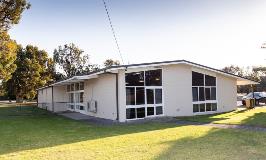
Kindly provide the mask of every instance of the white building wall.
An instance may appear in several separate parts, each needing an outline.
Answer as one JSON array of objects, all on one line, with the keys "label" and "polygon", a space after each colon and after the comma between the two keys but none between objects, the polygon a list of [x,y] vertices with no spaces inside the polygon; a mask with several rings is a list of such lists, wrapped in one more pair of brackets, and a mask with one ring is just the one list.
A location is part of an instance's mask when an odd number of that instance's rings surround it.
[{"label": "white building wall", "polygon": [[66,111],[67,109],[68,96],[66,92],[66,87],[65,85],[63,86],[55,86],[53,87],[54,105],[54,112],[59,112]]},{"label": "white building wall", "polygon": [[118,101],[119,107],[119,121],[121,122],[125,122],[126,120],[126,97],[125,80],[125,70],[119,70],[118,73],[118,91],[119,103]]},{"label": "white building wall", "polygon": [[218,105],[218,112],[226,112],[234,110],[237,108],[237,90],[236,79],[226,77],[218,74],[217,79],[217,85],[218,91],[217,89]]},{"label": "white building wall", "polygon": [[[194,71],[213,76],[217,77],[217,102],[218,108],[217,112],[225,112],[234,110],[237,106],[236,104],[237,94],[237,90],[236,79],[225,76],[212,71],[195,67],[191,67],[190,65],[176,64],[178,65],[173,65],[163,66],[163,79],[164,101],[164,115],[169,116],[189,116],[196,115],[193,113],[192,96],[192,71]],[[209,114],[207,111],[202,113],[196,113],[199,114]]]},{"label": "white building wall", "polygon": [[52,111],[52,87],[48,87],[43,89],[38,90],[38,107],[46,109]]},{"label": "white building wall", "polygon": [[179,64],[180,65],[173,65],[163,66],[163,75],[162,79],[163,81],[164,105],[164,115],[167,116],[187,116],[192,114],[192,108],[193,110],[192,103],[192,81],[191,66]]},{"label": "white building wall", "polygon": [[[117,116],[116,107],[116,76],[113,74],[101,74],[103,75],[99,75],[99,77],[95,79],[86,80],[84,84],[84,96],[85,114],[86,114],[97,117],[108,119],[116,120]],[[92,100],[93,100],[97,102],[97,111],[96,113],[88,111],[87,104],[87,103]]]}]

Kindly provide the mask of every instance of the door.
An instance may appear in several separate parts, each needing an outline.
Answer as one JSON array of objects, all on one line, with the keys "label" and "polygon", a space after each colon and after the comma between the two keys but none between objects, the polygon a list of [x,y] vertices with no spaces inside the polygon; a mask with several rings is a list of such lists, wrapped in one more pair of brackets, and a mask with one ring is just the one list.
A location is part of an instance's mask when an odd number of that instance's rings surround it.
[{"label": "door", "polygon": [[163,115],[163,96],[162,87],[146,87],[146,117],[149,117]]}]

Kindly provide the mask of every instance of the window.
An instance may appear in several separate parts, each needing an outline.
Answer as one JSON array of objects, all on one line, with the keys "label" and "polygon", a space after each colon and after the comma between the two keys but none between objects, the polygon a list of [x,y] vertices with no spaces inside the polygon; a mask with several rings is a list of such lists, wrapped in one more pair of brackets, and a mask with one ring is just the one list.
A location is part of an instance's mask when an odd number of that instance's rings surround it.
[{"label": "window", "polygon": [[79,83],[75,83],[75,91],[78,91],[79,89]]},{"label": "window", "polygon": [[201,103],[200,105],[199,103],[200,108],[200,112],[205,112],[205,103]]},{"label": "window", "polygon": [[216,78],[212,76],[206,75],[205,76],[205,86],[216,86]]},{"label": "window", "polygon": [[136,105],[140,105],[145,104],[145,91],[144,87],[136,87]]},{"label": "window", "polygon": [[84,90],[84,82],[80,82],[80,90]]},{"label": "window", "polygon": [[204,74],[199,73],[195,72],[192,72],[192,86],[204,86]]},{"label": "window", "polygon": [[211,98],[211,93],[210,88],[205,88],[205,98],[206,100],[210,100]]},{"label": "window", "polygon": [[136,115],[135,108],[127,108],[126,111],[126,118],[129,119],[135,119],[136,117]]},{"label": "window", "polygon": [[162,106],[157,106],[156,109],[156,115],[160,115],[164,113],[163,112]]},{"label": "window", "polygon": [[206,111],[212,111],[212,107],[211,103],[206,103]]},{"label": "window", "polygon": [[80,103],[83,103],[83,98],[84,92],[80,92]]},{"label": "window", "polygon": [[144,86],[144,72],[142,71],[143,72],[138,72],[128,73],[125,75],[126,81],[126,86]]},{"label": "window", "polygon": [[199,101],[205,101],[205,96],[204,87],[199,87]]},{"label": "window", "polygon": [[195,113],[200,112],[217,111],[216,91],[216,77],[196,72],[192,72],[192,94],[193,112]]},{"label": "window", "polygon": [[83,87],[84,89],[84,82],[80,82],[78,83],[74,83],[67,85],[67,90],[69,99],[68,104],[70,109],[83,110],[84,110],[84,106],[83,105],[85,104],[81,104],[84,102],[84,93],[82,89]]},{"label": "window", "polygon": [[162,70],[160,69],[155,69],[157,70],[152,70],[135,72],[127,73],[125,74],[126,88],[126,118],[129,119],[133,119],[144,118],[150,116],[162,115],[163,113],[163,108],[162,104],[163,102],[162,93],[163,95],[162,88]]},{"label": "window", "polygon": [[192,87],[192,90],[193,102],[196,101],[200,100],[198,98],[198,87]]},{"label": "window", "polygon": [[211,100],[216,100],[216,87],[212,87],[211,90]]},{"label": "window", "polygon": [[147,89],[146,92],[147,104],[154,104],[154,92],[152,91],[155,91],[151,89]]},{"label": "window", "polygon": [[74,91],[74,84],[71,84],[71,91]]},{"label": "window", "polygon": [[137,108],[137,118],[144,118],[145,116],[145,107],[141,107],[143,108]]},{"label": "window", "polygon": [[199,104],[193,104],[193,110],[194,114],[195,112],[199,112]]},{"label": "window", "polygon": [[155,115],[154,114],[154,107],[147,107],[147,116]]},{"label": "window", "polygon": [[135,105],[135,88],[133,87],[127,87],[126,90],[126,105]]},{"label": "window", "polygon": [[150,70],[145,72],[145,85],[148,86],[161,86],[162,84],[161,76],[162,74],[162,70],[160,69],[156,70]]},{"label": "window", "polygon": [[155,103],[157,104],[161,104],[162,102],[162,89],[155,89]]}]

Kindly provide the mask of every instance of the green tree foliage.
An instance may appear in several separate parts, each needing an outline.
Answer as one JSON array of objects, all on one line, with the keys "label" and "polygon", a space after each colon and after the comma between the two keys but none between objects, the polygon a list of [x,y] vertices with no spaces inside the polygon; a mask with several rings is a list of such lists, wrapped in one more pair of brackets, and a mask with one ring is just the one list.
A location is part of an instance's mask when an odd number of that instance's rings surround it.
[{"label": "green tree foliage", "polygon": [[36,95],[36,89],[43,86],[48,82],[51,80],[51,75],[49,71],[48,64],[53,62],[52,61],[52,60],[48,58],[48,54],[44,50],[40,50],[36,47],[29,45],[25,47],[27,48],[23,48],[20,46],[18,47],[17,54],[17,58],[15,62],[17,66],[17,68],[13,75],[11,79],[7,81],[6,85],[7,87],[8,95],[16,95],[16,100],[20,100],[23,98],[29,99],[33,99]]},{"label": "green tree foliage", "polygon": [[[222,70],[228,73],[229,73],[246,78],[259,82],[261,79],[260,77],[263,75],[261,71],[260,73],[256,68],[257,67],[249,68],[250,67],[245,68],[241,68],[238,66],[231,65],[231,66],[224,67]],[[247,93],[251,91],[251,86],[247,85],[245,86],[239,86],[237,87],[238,93]],[[257,86],[258,85],[254,86],[254,89],[257,90]]]},{"label": "green tree foliage", "polygon": [[58,65],[63,72],[66,77],[70,77],[76,75],[82,74],[85,72],[89,72],[91,69],[91,65],[89,65],[89,56],[87,55],[83,55],[84,51],[80,49],[72,43],[68,44],[63,45],[65,46],[59,46],[58,49],[55,49],[53,55],[54,62]]},{"label": "green tree foliage", "polygon": [[117,65],[120,65],[120,62],[118,60],[108,59],[106,61],[105,59],[104,65],[105,67],[109,67]]},{"label": "green tree foliage", "polygon": [[243,76],[244,72],[245,71],[241,68],[237,66],[232,65],[230,66],[224,67],[222,70],[228,73],[235,74],[233,75]]},{"label": "green tree foliage", "polygon": [[0,31],[5,31],[9,29],[13,24],[18,24],[21,17],[22,12],[26,9],[28,9],[30,8],[30,4],[26,1],[28,0],[0,0]]},{"label": "green tree foliage", "polygon": [[5,81],[11,78],[12,73],[15,71],[16,67],[16,66],[14,63],[14,62],[16,59],[16,55],[17,45],[15,41],[11,40],[7,32],[0,32],[0,81]]}]

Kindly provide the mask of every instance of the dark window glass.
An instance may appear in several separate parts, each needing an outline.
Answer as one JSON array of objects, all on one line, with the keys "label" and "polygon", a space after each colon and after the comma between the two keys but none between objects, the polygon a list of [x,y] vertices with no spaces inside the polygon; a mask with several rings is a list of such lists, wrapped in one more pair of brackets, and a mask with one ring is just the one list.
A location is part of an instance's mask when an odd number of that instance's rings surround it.
[{"label": "dark window glass", "polygon": [[210,88],[205,88],[205,98],[206,100],[210,100],[211,98],[211,93],[209,92],[211,92]]},{"label": "dark window glass", "polygon": [[162,106],[157,106],[156,109],[156,115],[159,115],[163,114]]},{"label": "dark window glass", "polygon": [[126,118],[129,119],[135,119],[136,117],[135,108],[129,108],[127,109],[126,110]]},{"label": "dark window glass", "polygon": [[192,90],[193,102],[196,101],[198,101],[198,88],[196,87],[192,87]]},{"label": "dark window glass", "polygon": [[192,72],[192,86],[204,86],[204,75],[200,73],[196,72]]},{"label": "dark window glass", "polygon": [[[70,90],[70,85],[67,85],[67,92],[71,91]],[[43,91],[43,90],[42,89],[42,91]]]},{"label": "dark window glass", "polygon": [[195,112],[199,112],[199,105],[197,104],[193,104],[193,110],[194,114]]},{"label": "dark window glass", "polygon": [[147,104],[154,104],[154,90],[152,89],[146,89],[146,94]]},{"label": "dark window glass", "polygon": [[74,84],[71,84],[71,91],[74,91]]},{"label": "dark window glass", "polygon": [[71,105],[70,108],[73,109],[74,109],[74,105]]},{"label": "dark window glass", "polygon": [[205,76],[205,86],[216,86],[216,78],[212,76],[206,75]]},{"label": "dark window glass", "polygon": [[210,103],[206,103],[206,111],[212,111],[212,104]]},{"label": "dark window glass", "polygon": [[74,103],[74,93],[70,93],[70,103]]},{"label": "dark window glass", "polygon": [[155,89],[155,103],[157,104],[161,104],[162,102],[162,89]]},{"label": "dark window glass", "polygon": [[126,87],[126,105],[135,105],[135,88],[133,87]]},{"label": "dark window glass", "polygon": [[147,107],[147,114],[148,116],[153,115],[154,115],[154,107]]},{"label": "dark window glass", "polygon": [[205,101],[205,98],[204,87],[199,87],[199,101]]},{"label": "dark window glass", "polygon": [[80,82],[80,90],[84,90],[84,82]]},{"label": "dark window glass", "polygon": [[145,91],[144,87],[136,87],[136,105],[146,104],[145,103]]},{"label": "dark window glass", "polygon": [[200,112],[205,112],[205,103],[201,103],[203,104],[200,104]]},{"label": "dark window glass", "polygon": [[83,103],[83,98],[84,92],[80,92],[80,103]]},{"label": "dark window glass", "polygon": [[75,83],[75,89],[76,91],[79,90],[79,83]]},{"label": "dark window glass", "polygon": [[80,106],[79,108],[80,110],[84,110],[84,106]]},{"label": "dark window glass", "polygon": [[212,103],[212,111],[217,111],[217,103]]},{"label": "dark window glass", "polygon": [[137,118],[144,118],[145,116],[145,108],[143,107],[141,108],[137,108]]},{"label": "dark window glass", "polygon": [[211,89],[211,100],[216,100],[216,89],[217,88],[213,87]]},{"label": "dark window glass", "polygon": [[156,70],[153,70],[145,71],[145,80],[146,86],[161,86],[162,84],[162,70],[160,69]]},{"label": "dark window glass", "polygon": [[126,86],[144,86],[144,72],[142,72],[144,71],[140,72],[126,73],[125,76]]}]

